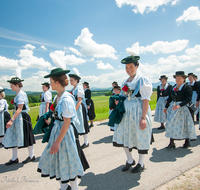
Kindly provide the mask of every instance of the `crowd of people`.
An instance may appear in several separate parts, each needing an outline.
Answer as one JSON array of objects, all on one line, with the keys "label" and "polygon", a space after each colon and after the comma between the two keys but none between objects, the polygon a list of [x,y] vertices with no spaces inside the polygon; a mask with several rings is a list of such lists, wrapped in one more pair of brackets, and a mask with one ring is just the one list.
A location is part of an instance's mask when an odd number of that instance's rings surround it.
[{"label": "crowd of people", "polygon": [[[60,182],[61,190],[78,190],[78,178],[84,175],[84,171],[90,167],[82,149],[89,147],[89,132],[94,125],[95,113],[94,103],[91,98],[91,92],[88,81],[81,85],[79,84],[81,77],[76,74],[67,74],[71,71],[56,68],[43,78],[50,78],[50,83],[46,82],[42,84],[41,105],[40,103],[38,121],[43,120],[46,126],[54,125],[51,129],[47,144],[40,158],[37,171],[40,172],[42,177],[56,178]],[[118,147],[123,147],[127,159],[122,171],[127,171],[133,166],[131,173],[141,172],[145,168],[144,159],[154,139],[152,131],[152,118],[149,103],[152,92],[152,84],[148,77],[138,74],[137,70],[139,66],[139,56],[128,56],[120,62],[125,65],[126,72],[130,76],[125,79],[120,87],[116,81],[112,82],[113,87],[112,94],[109,100],[109,119],[114,124],[109,127],[113,134],[113,146]],[[185,140],[182,148],[189,148],[190,142],[197,139],[194,124],[194,115],[199,122],[200,85],[196,75],[192,73],[185,74],[184,71],[177,71],[173,76],[177,84],[173,86],[166,82],[168,78],[165,74],[159,77],[161,83],[157,88],[157,103],[154,117],[154,121],[162,124],[158,129],[166,130],[165,136],[170,139],[167,149],[176,148],[174,140]],[[28,148],[28,157],[21,163],[27,163],[35,160],[34,149],[35,139],[29,114],[28,98],[25,92],[21,90],[23,80],[17,77],[14,77],[7,81],[10,85],[11,89],[17,93],[12,102],[16,108],[12,118],[8,111],[8,105],[5,99],[4,89],[0,86],[0,143],[7,149],[12,149],[12,157],[5,165],[19,164],[18,153],[19,148]],[[138,161],[136,162],[131,153],[132,149],[137,149],[138,153]],[[57,91],[57,94],[52,102],[52,94],[49,89]],[[71,91],[67,92],[65,88],[70,83],[72,87]],[[79,136],[83,137],[84,143],[80,147]],[[52,113],[46,118],[42,117],[47,113]],[[189,83],[185,82],[188,77]]]}]

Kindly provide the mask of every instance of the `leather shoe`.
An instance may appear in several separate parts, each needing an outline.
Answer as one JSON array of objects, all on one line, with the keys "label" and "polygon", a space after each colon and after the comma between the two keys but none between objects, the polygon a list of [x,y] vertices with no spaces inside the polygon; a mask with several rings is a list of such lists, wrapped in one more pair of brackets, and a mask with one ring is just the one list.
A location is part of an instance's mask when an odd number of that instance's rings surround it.
[{"label": "leather shoe", "polygon": [[157,128],[158,130],[163,129],[165,129],[165,127],[161,125],[161,126]]},{"label": "leather shoe", "polygon": [[174,144],[170,144],[165,148],[170,149],[172,148],[175,149],[176,147],[175,142]]},{"label": "leather shoe", "polygon": [[130,169],[129,168],[133,165],[135,165],[135,161],[134,159],[132,164],[129,164],[127,161],[125,167],[122,168],[122,171],[126,171]]},{"label": "leather shoe", "polygon": [[186,144],[184,144],[182,148],[189,148],[190,146],[190,142]]},{"label": "leather shoe", "polygon": [[31,157],[33,158],[28,157],[26,160],[22,161],[22,163],[27,163],[35,160],[35,156]]},{"label": "leather shoe", "polygon": [[92,123],[89,127],[90,128],[95,126],[93,125]]},{"label": "leather shoe", "polygon": [[15,164],[19,163],[19,159],[18,158],[14,160],[14,161],[10,159],[9,162],[5,163],[7,165]]},{"label": "leather shoe", "polygon": [[133,173],[137,173],[143,170],[144,170],[144,165],[142,168],[140,163],[138,163],[132,170],[131,172]]},{"label": "leather shoe", "polygon": [[89,147],[89,142],[86,146],[85,142],[81,147],[83,149]]}]

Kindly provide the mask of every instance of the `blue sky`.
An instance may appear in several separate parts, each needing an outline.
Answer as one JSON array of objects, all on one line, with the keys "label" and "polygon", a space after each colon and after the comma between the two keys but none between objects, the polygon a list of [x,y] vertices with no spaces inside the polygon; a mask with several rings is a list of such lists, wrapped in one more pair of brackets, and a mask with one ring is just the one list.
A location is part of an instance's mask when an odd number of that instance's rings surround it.
[{"label": "blue sky", "polygon": [[[138,72],[149,77],[153,83],[158,82],[159,75],[166,74],[170,81],[174,81],[172,75],[179,70],[183,70],[187,73],[192,71],[200,77],[200,4],[199,0],[150,0],[94,0],[75,0],[71,1],[67,0],[4,0],[0,2],[0,85],[8,89],[10,84],[5,81],[16,75],[25,79],[23,90],[41,91],[41,83],[48,80],[43,78],[52,68],[61,67],[64,69],[70,69],[72,73],[79,73],[82,79],[81,82],[88,81],[91,87],[98,87],[103,88],[110,87],[114,80],[120,83],[128,76],[125,71],[124,66],[119,62],[125,57],[133,53],[141,56]],[[71,89],[70,84],[66,89]]]}]

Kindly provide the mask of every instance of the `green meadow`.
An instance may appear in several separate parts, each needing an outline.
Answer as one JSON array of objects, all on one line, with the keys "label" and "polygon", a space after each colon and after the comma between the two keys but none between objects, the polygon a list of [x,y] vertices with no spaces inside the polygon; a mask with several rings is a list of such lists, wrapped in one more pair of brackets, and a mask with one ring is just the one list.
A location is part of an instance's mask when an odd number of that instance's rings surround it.
[{"label": "green meadow", "polygon": [[[94,121],[99,121],[103,120],[108,119],[109,114],[109,96],[96,96],[92,98],[94,102],[95,110],[96,117]],[[37,107],[30,107],[30,109],[29,114],[30,114],[33,126],[33,127],[35,126],[37,117],[39,113],[39,106],[35,106]],[[156,104],[157,94],[153,93],[151,97],[150,106],[152,110],[155,110],[156,106]],[[10,111],[10,112],[12,116],[12,111]]]}]

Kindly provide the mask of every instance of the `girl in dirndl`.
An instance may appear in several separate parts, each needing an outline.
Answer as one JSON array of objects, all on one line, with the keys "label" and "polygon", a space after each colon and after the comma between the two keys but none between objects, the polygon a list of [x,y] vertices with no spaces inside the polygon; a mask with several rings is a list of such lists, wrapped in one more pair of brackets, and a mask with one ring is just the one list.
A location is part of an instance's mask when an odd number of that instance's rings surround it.
[{"label": "girl in dirndl", "polygon": [[46,83],[42,83],[42,88],[44,92],[42,94],[41,98],[41,102],[39,110],[39,117],[40,117],[49,111],[49,108],[52,102],[52,94],[49,90],[50,87],[48,82],[44,82]]},{"label": "girl in dirndl", "polygon": [[[50,179],[56,178],[60,182],[61,190],[78,190],[78,178],[84,175],[84,171],[83,164],[80,159],[79,153],[76,142],[77,140],[75,137],[75,126],[79,123],[76,112],[75,108],[74,97],[69,93],[65,91],[65,86],[69,85],[66,73],[71,72],[68,70],[62,70],[61,68],[57,68],[52,70],[50,74],[45,76],[45,78],[50,78],[50,83],[52,90],[56,90],[58,94],[57,95],[54,104],[51,105],[51,110],[53,110],[55,119],[48,143],[43,152],[40,158],[38,168],[38,172],[41,172],[42,177],[50,177]],[[70,181],[71,186],[67,185]],[[49,121],[45,120],[48,125]]]},{"label": "girl in dirndl", "polygon": [[24,93],[21,89],[23,86],[21,82],[24,81],[17,77],[15,77],[11,78],[13,79],[6,81],[10,83],[10,86],[13,91],[16,91],[17,95],[15,97],[13,101],[15,108],[16,112],[15,110],[14,114],[6,126],[7,129],[2,143],[5,149],[12,149],[12,158],[5,164],[8,165],[14,164],[19,162],[18,155],[18,148],[22,148],[27,147],[28,149],[29,154],[26,160],[25,160],[21,163],[27,163],[35,160],[33,143],[34,145],[35,143],[35,139],[33,133],[32,125],[30,115],[29,117],[28,111],[30,110],[28,104],[28,98],[25,92]]},{"label": "girl in dirndl", "polygon": [[5,134],[6,130],[6,125],[9,120],[10,122],[10,115],[8,111],[8,105],[6,100],[4,99],[5,97],[4,89],[1,87],[0,88],[0,145],[2,145],[3,138]]},{"label": "girl in dirndl", "polygon": [[188,148],[190,145],[190,140],[194,140],[197,138],[195,129],[194,124],[191,113],[192,112],[191,108],[187,107],[187,105],[192,99],[192,93],[193,93],[192,89],[189,85],[185,84],[185,80],[187,77],[187,75],[185,75],[184,71],[178,71],[172,76],[176,79],[176,84],[171,91],[167,100],[167,103],[165,107],[164,112],[167,113],[166,132],[165,136],[169,138],[170,138],[170,142],[168,146],[165,148],[169,149],[174,148],[176,147],[174,141],[175,140],[185,140],[185,142],[183,146],[183,148]]},{"label": "girl in dirndl", "polygon": [[[139,64],[138,60],[141,57],[137,56],[128,56],[121,61],[121,63],[126,64],[126,71],[129,76],[126,80],[123,81],[121,95],[126,97],[124,102],[125,112],[123,116],[122,121],[116,127],[113,137],[113,146],[122,147],[124,150],[127,157],[126,165],[122,169],[122,171],[127,171],[131,166],[135,165],[135,160],[134,160],[130,151],[133,149],[137,149],[139,154],[139,160],[136,166],[132,169],[132,173],[136,173],[144,170],[144,160],[145,156],[148,152],[152,138],[152,125],[151,110],[149,104],[150,97],[152,93],[152,85],[149,79],[146,77],[138,74],[137,71]],[[115,102],[118,104],[118,101]]]},{"label": "girl in dirndl", "polygon": [[76,106],[77,116],[79,120],[80,124],[76,126],[78,131],[79,135],[83,135],[84,140],[84,144],[81,147],[83,148],[81,149],[89,147],[88,137],[89,129],[87,117],[87,108],[85,100],[84,90],[82,86],[78,84],[81,78],[76,74],[69,74],[70,79],[70,83],[73,87],[74,86],[71,91],[71,93],[75,98],[76,102]]},{"label": "girl in dirndl", "polygon": [[165,107],[166,101],[168,98],[170,92],[172,88],[172,86],[168,83],[167,82],[168,77],[165,76],[167,75],[162,75],[162,77],[161,75],[159,79],[161,82],[161,86],[160,84],[157,88],[157,101],[154,117],[154,121],[157,122],[161,123],[161,126],[157,129],[165,129],[164,124],[166,122],[167,118],[167,113],[166,115],[163,111]]}]

